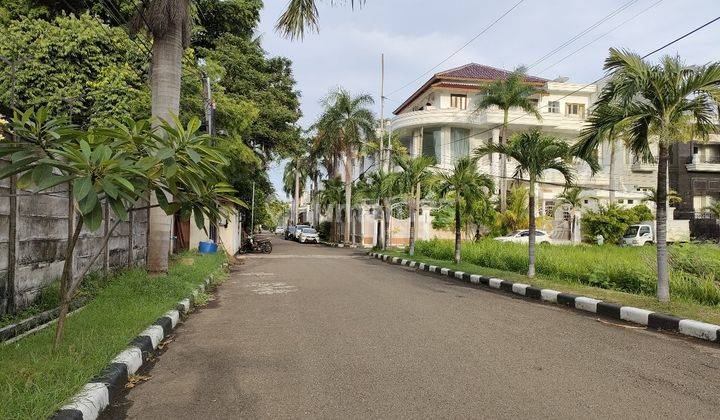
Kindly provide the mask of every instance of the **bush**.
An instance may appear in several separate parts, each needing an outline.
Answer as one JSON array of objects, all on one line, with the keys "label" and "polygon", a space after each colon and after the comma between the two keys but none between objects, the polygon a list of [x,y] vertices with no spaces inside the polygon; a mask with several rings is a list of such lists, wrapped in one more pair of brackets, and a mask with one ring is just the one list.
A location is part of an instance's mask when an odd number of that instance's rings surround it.
[{"label": "bush", "polygon": [[[602,288],[653,296],[656,291],[656,260],[655,249],[651,247],[629,247],[623,248],[611,245],[600,246],[584,245],[576,246],[564,245],[542,246],[537,253],[537,272],[559,280],[579,283]],[[720,305],[720,247],[709,245],[684,244],[670,247],[670,264],[671,292],[676,296],[705,305]],[[525,274],[528,263],[527,245],[499,242],[488,238],[474,243],[466,242],[462,248],[462,261],[480,266]],[[451,261],[454,253],[453,241],[434,239],[427,241],[416,241],[416,252],[428,258]]]},{"label": "bush", "polygon": [[332,229],[332,222],[328,221],[322,221],[317,229],[320,239],[325,241],[329,241]]},{"label": "bush", "polygon": [[613,244],[617,243],[630,225],[645,221],[653,220],[654,218],[651,212],[647,206],[641,204],[628,209],[615,205],[602,206],[596,211],[589,210],[584,213],[581,221],[583,233],[587,241],[594,242],[597,235],[602,235],[607,243]]}]

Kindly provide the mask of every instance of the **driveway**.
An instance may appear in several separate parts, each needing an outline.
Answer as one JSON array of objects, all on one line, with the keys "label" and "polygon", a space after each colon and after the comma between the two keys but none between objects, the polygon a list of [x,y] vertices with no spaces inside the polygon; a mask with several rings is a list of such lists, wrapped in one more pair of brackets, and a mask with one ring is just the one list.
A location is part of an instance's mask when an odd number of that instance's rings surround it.
[{"label": "driveway", "polygon": [[387,265],[357,250],[329,248],[274,239],[273,254],[246,256],[244,265],[217,291],[217,299],[178,328],[174,337],[149,373],[150,378],[133,389],[104,416],[108,418],[167,419],[295,418],[414,418],[462,417],[485,418],[720,418],[720,347],[604,320],[559,307],[530,302],[415,270]]}]

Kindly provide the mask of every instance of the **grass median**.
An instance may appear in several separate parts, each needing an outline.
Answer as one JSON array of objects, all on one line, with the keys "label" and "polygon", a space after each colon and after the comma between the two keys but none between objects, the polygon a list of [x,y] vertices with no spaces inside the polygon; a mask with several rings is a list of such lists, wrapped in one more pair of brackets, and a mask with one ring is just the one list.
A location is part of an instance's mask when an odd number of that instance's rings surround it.
[{"label": "grass median", "polygon": [[[501,278],[511,281],[527,283],[540,287],[596,298],[604,301],[653,310],[691,319],[720,324],[720,305],[714,302],[719,288],[714,276],[720,276],[714,267],[720,263],[720,249],[713,249],[714,245],[692,245],[674,251],[673,266],[673,277],[671,281],[671,303],[661,303],[655,299],[650,265],[653,261],[651,247],[639,248],[613,249],[597,248],[579,249],[568,246],[539,246],[538,251],[538,275],[530,280],[524,273],[527,268],[527,245],[501,243],[490,239],[478,245],[471,243],[463,243],[463,262],[456,264],[452,261],[452,242],[439,240],[418,241],[413,260],[469,273]],[[409,258],[404,250],[387,250],[388,255]]]},{"label": "grass median", "polygon": [[183,298],[188,296],[211,272],[222,276],[221,265],[226,260],[223,254],[206,255],[188,255],[194,259],[192,266],[178,263],[172,265],[167,276],[151,277],[142,269],[129,270],[114,277],[83,309],[69,318],[66,325],[64,342],[56,353],[51,350],[54,325],[11,344],[0,345],[0,419],[47,418],[94,376],[139,333]]}]

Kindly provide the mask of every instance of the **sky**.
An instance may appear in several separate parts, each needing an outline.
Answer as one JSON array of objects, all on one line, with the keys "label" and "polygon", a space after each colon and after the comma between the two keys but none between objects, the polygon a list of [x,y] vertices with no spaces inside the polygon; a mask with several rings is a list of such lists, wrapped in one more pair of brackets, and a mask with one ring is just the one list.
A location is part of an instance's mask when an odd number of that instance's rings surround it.
[{"label": "sky", "polygon": [[[524,0],[491,28],[449,59],[450,55],[477,35],[519,1],[457,0],[368,0],[363,7],[353,10],[348,6],[331,6],[329,0],[318,0],[320,33],[307,33],[304,40],[291,41],[280,36],[273,27],[287,4],[287,0],[266,0],[258,33],[268,54],[284,56],[292,60],[294,77],[301,92],[302,126],[307,127],[314,122],[322,110],[319,101],[331,90],[340,86],[354,93],[370,93],[376,98],[375,112],[379,115],[380,55],[385,53],[385,117],[435,73],[472,62],[508,69],[522,65],[531,66],[530,74],[552,79],[561,76],[569,77],[570,82],[589,83],[603,75],[602,65],[609,47],[625,48],[641,54],[648,53],[720,15],[720,0]],[[669,47],[649,59],[656,59],[665,54],[680,55],[687,64],[700,64],[720,60],[720,20]],[[284,161],[271,165],[270,176],[280,197],[284,198],[281,183]]]}]

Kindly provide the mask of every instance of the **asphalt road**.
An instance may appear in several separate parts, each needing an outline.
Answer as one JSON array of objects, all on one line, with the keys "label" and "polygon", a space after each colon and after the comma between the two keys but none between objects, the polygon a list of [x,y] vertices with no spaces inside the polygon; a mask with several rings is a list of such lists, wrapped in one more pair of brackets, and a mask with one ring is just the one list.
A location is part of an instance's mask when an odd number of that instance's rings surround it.
[{"label": "asphalt road", "polygon": [[104,417],[148,419],[305,418],[609,418],[720,418],[720,348],[700,342],[622,325],[562,308],[528,301],[371,259],[359,251],[306,245],[275,239],[272,255],[247,257],[243,266],[218,290],[216,302],[188,318],[148,374],[150,378],[133,389]]}]

